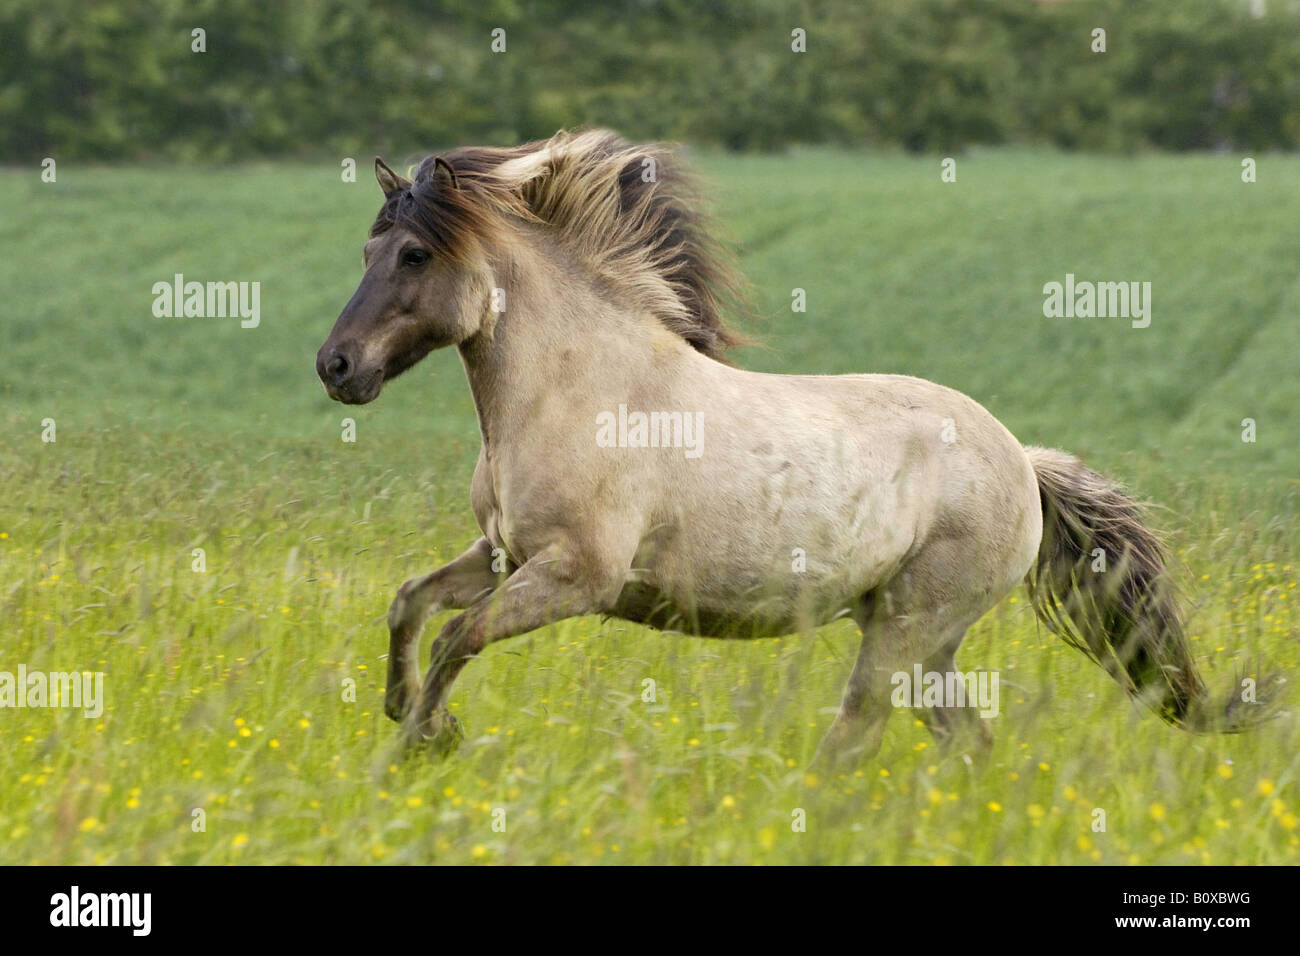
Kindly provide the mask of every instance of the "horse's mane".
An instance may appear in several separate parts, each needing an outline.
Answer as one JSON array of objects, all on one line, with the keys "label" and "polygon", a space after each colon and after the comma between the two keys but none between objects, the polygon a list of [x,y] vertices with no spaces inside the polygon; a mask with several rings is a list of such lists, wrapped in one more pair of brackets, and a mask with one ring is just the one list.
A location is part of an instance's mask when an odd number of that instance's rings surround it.
[{"label": "horse's mane", "polygon": [[746,341],[723,322],[723,311],[742,304],[743,293],[718,243],[710,236],[692,181],[679,167],[672,151],[663,145],[634,146],[609,131],[595,130],[577,133],[561,132],[548,139],[511,148],[465,147],[421,161],[413,180],[389,197],[371,230],[373,236],[397,224],[414,232],[450,258],[461,261],[508,237],[514,221],[522,220],[550,227],[557,241],[600,279],[622,292],[705,355],[719,360],[727,348]]}]

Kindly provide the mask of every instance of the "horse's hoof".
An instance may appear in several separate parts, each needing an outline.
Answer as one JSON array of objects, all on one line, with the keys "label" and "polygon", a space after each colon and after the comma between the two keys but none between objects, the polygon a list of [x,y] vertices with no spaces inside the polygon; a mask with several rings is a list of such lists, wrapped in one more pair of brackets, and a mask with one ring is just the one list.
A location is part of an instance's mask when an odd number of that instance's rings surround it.
[{"label": "horse's hoof", "polygon": [[449,713],[444,713],[436,716],[432,733],[428,738],[430,745],[438,755],[445,756],[455,751],[459,747],[465,736],[465,732],[462,724],[459,719]]},{"label": "horse's hoof", "polygon": [[420,727],[406,733],[405,738],[407,749],[426,749],[436,756],[447,756],[458,748],[465,735],[462,723],[447,711],[435,713]]},{"label": "horse's hoof", "polygon": [[384,711],[387,717],[400,725],[405,719],[410,707],[406,694],[402,691],[395,691],[385,694]]}]

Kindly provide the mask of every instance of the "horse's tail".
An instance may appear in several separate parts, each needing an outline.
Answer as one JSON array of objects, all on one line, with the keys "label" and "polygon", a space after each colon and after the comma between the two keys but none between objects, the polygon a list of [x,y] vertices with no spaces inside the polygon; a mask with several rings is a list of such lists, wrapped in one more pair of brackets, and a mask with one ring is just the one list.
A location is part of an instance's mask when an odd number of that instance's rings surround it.
[{"label": "horse's tail", "polygon": [[1207,692],[1198,674],[1186,639],[1175,588],[1169,576],[1160,539],[1144,521],[1143,509],[1114,482],[1088,468],[1076,458],[1057,450],[1025,447],[1035,472],[1043,508],[1043,534],[1038,557],[1025,582],[1037,617],[1064,640],[1102,666],[1128,693],[1150,705],[1167,723],[1189,730],[1235,729],[1207,718]]}]

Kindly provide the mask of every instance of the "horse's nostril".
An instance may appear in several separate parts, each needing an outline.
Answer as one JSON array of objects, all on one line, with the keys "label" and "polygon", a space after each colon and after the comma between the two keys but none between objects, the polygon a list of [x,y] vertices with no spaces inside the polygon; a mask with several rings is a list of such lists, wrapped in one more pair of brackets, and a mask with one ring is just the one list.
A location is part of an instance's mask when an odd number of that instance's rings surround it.
[{"label": "horse's nostril", "polygon": [[333,383],[338,384],[346,378],[350,370],[350,364],[345,356],[339,353],[334,353],[326,365],[326,371]]}]

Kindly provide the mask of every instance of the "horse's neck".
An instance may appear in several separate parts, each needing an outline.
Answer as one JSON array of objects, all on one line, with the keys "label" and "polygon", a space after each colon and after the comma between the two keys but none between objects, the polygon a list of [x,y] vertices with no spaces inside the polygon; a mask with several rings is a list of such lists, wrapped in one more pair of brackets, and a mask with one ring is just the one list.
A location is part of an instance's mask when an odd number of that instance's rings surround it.
[{"label": "horse's neck", "polygon": [[511,430],[522,427],[543,401],[560,389],[579,394],[602,393],[625,396],[651,375],[663,375],[665,362],[695,356],[690,346],[650,316],[612,302],[579,267],[558,250],[549,250],[536,237],[515,251],[496,269],[497,283],[505,292],[505,311],[489,317],[482,330],[459,347],[475,403],[485,444],[510,440]]}]

